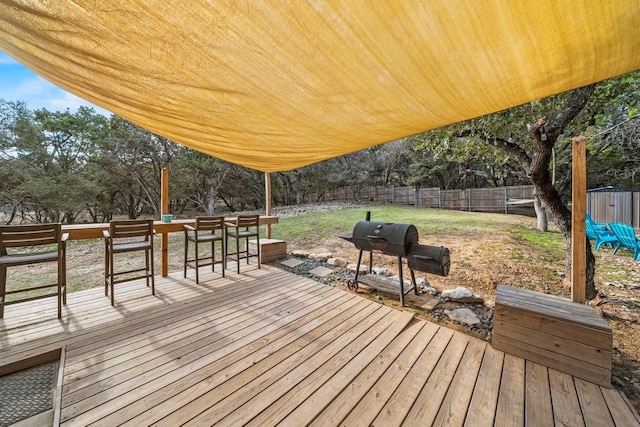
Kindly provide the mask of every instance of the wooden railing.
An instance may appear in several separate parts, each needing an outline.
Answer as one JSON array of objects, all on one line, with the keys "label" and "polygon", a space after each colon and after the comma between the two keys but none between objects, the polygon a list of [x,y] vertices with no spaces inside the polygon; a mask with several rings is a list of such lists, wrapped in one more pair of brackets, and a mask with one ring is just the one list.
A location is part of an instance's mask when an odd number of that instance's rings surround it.
[{"label": "wooden railing", "polygon": [[[168,248],[166,236],[170,233],[183,232],[183,225],[188,225],[195,226],[195,219],[178,219],[167,223],[160,221],[154,221],[154,230],[165,238],[161,238],[161,275],[165,278],[168,274]],[[99,239],[103,239],[103,231],[109,229],[109,223],[91,223],[89,224],[71,224],[62,226],[62,231],[69,234],[68,240]],[[260,216],[260,225],[265,225],[269,226],[278,223],[278,216]],[[235,222],[236,216],[224,219],[228,222]]]}]

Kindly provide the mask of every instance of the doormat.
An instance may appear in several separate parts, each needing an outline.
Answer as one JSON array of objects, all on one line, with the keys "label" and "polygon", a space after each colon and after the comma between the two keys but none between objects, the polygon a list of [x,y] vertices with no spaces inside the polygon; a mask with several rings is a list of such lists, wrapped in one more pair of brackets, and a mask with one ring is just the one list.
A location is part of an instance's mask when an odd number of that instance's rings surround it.
[{"label": "doormat", "polygon": [[36,366],[12,373],[0,376],[0,426],[7,426],[41,413],[52,409],[53,392],[58,366],[58,360]]}]

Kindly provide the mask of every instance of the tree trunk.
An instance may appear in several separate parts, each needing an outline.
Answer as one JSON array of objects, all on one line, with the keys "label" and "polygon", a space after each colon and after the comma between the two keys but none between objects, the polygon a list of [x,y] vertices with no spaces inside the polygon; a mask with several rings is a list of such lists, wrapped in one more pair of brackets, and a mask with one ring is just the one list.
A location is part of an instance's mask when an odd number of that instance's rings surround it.
[{"label": "tree trunk", "polygon": [[[532,181],[536,188],[536,192],[546,207],[554,222],[563,234],[566,246],[567,259],[566,266],[566,277],[571,278],[572,255],[571,250],[572,247],[571,212],[562,201],[560,196],[554,187],[550,183],[550,179],[547,181],[540,178]],[[590,243],[586,247],[586,298],[590,300],[597,296],[597,292],[594,281],[595,275],[595,258],[592,252]],[[545,168],[544,174],[549,178],[548,169]]]},{"label": "tree trunk", "polygon": [[[557,123],[552,123],[545,127],[547,119],[540,119],[531,131],[536,143],[528,172],[529,177],[535,187],[535,193],[541,200],[557,226],[564,235],[567,251],[566,277],[570,279],[572,262],[571,248],[572,228],[571,230],[572,216],[571,212],[562,200],[552,181],[549,166],[553,153],[553,147],[565,124],[561,126]],[[594,279],[595,275],[595,258],[591,250],[591,245],[586,245],[586,298],[590,300],[597,296]],[[568,110],[577,108],[570,101],[575,97],[570,97],[565,108],[558,116],[557,121]],[[588,97],[581,100],[586,104]]]},{"label": "tree trunk", "polygon": [[546,210],[540,199],[537,195],[534,195],[534,210],[536,214],[537,222],[537,231],[548,232],[548,222],[547,217]]},{"label": "tree trunk", "polygon": [[[563,106],[553,119],[542,118],[532,125],[529,130],[535,144],[531,158],[521,146],[506,140],[495,138],[494,142],[506,150],[515,157],[524,168],[528,177],[535,188],[535,194],[545,207],[547,212],[563,234],[567,249],[566,277],[571,278],[572,256],[571,252],[572,220],[571,212],[562,200],[560,195],[554,185],[549,168],[552,158],[555,143],[566,127],[584,108],[595,89],[595,85],[590,85],[571,92]],[[597,291],[595,287],[595,259],[589,243],[586,247],[586,298],[590,300],[597,296]]]},{"label": "tree trunk", "polygon": [[206,215],[211,216],[215,215],[214,214],[215,208],[215,204],[216,192],[217,194],[216,188],[212,185],[209,189],[207,196],[206,211]]}]

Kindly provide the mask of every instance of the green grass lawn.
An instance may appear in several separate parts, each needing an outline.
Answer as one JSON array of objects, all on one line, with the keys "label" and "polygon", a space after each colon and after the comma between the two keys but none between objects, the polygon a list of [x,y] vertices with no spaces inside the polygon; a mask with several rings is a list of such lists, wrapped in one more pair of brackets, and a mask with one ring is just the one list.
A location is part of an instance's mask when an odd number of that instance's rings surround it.
[{"label": "green grass lawn", "polygon": [[339,210],[318,212],[291,218],[281,218],[278,224],[273,226],[273,237],[287,241],[312,241],[316,242],[343,234],[349,234],[357,222],[365,219],[366,212],[371,210],[371,221],[414,224],[418,230],[419,236],[442,237],[455,236],[467,238],[471,241],[482,239],[487,236],[510,235],[532,250],[564,255],[564,243],[562,235],[552,227],[550,232],[544,233],[535,230],[535,219],[521,216],[497,214],[475,213],[396,206],[373,206],[369,207],[345,208]]}]

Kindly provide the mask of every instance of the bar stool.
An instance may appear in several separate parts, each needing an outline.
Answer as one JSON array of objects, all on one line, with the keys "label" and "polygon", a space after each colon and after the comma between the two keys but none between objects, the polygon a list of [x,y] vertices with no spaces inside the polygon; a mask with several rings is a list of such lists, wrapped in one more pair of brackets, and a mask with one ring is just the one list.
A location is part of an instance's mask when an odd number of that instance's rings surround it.
[{"label": "bar stool", "polygon": [[[68,233],[61,233],[61,223],[18,225],[0,226],[0,318],[4,317],[4,306],[48,297],[57,296],[57,318],[62,319],[62,305],[66,305],[66,241],[68,237]],[[29,286],[21,289],[6,291],[6,285],[7,267],[37,264],[47,262],[57,262],[57,282],[53,284],[33,284],[28,280]],[[33,296],[32,292],[56,287],[56,293],[50,292]],[[27,294],[7,302],[6,295]],[[18,250],[29,247],[29,251],[23,252]],[[52,249],[49,245],[57,246]]]},{"label": "bar stool", "polygon": [[[237,272],[240,273],[240,259],[246,259],[248,266],[250,257],[258,256],[258,268],[260,268],[260,253],[259,230],[259,215],[238,215],[235,222],[225,222],[225,263],[229,255],[235,255],[237,263]],[[249,251],[249,238],[255,237],[257,242],[257,254],[252,255]],[[229,242],[229,238],[235,239],[236,248],[236,252],[228,254]],[[244,249],[241,251],[241,240],[245,240]]]},{"label": "bar stool", "polygon": [[[109,289],[111,293],[111,305],[115,306],[114,295],[114,284],[136,279],[145,278],[147,287],[151,281],[152,295],[155,295],[154,270],[153,247],[153,236],[155,232],[153,228],[153,220],[114,220],[109,223],[109,231],[105,230],[103,234],[105,241],[105,295],[109,296]],[[145,267],[118,272],[114,271],[114,254],[131,252],[135,251],[143,251],[145,256]],[[128,273],[144,272],[145,273],[134,277],[129,277],[118,279],[115,278]]]},{"label": "bar stool", "polygon": [[[195,227],[187,225],[183,225],[185,239],[184,246],[184,278],[187,278],[187,267],[195,269],[196,283],[199,284],[199,267],[212,265],[212,271],[215,271],[215,264],[222,263],[222,277],[225,277],[225,265],[224,261],[225,249],[224,231],[225,229],[224,216],[197,216],[195,220]],[[211,243],[211,256],[199,257],[199,243]],[[221,256],[219,261],[216,261],[215,254],[215,242],[221,242]],[[194,243],[194,258],[188,259],[188,247],[190,241]],[[215,234],[217,230],[221,230],[219,234]]]}]

